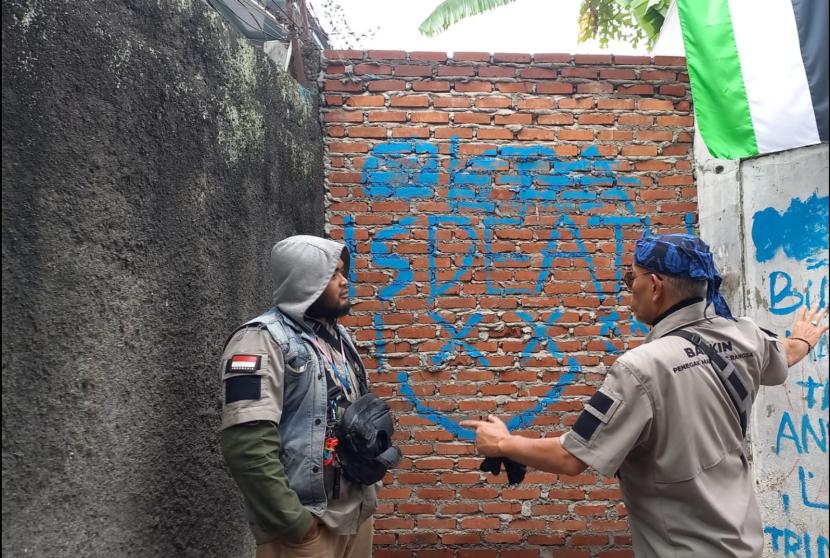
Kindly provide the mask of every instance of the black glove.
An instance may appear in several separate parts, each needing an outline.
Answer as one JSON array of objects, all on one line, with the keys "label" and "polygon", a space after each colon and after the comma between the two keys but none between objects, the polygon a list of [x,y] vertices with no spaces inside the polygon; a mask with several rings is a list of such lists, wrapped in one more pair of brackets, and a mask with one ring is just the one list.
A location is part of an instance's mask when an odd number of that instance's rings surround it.
[{"label": "black glove", "polygon": [[511,485],[521,483],[525,476],[526,472],[526,466],[504,457],[489,457],[484,459],[480,465],[480,470],[486,472],[492,473],[494,475],[499,475],[503,463],[508,477],[508,483]]}]

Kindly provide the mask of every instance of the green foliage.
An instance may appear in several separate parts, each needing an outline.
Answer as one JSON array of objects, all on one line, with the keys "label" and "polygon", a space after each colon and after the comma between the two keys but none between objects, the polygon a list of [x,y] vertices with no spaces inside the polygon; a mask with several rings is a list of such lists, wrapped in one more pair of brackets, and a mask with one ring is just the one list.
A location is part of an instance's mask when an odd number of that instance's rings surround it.
[{"label": "green foliage", "polygon": [[432,12],[418,27],[421,34],[430,37],[436,36],[452,25],[463,19],[506,5],[516,0],[445,0],[439,5]]},{"label": "green foliage", "polygon": [[[644,40],[650,48],[658,36],[670,4],[670,0],[583,0],[580,11],[578,40],[582,42],[592,39],[598,40],[601,47],[606,47],[610,41],[620,41],[627,42],[635,47]],[[461,20],[496,8],[511,3],[516,0],[445,0],[420,24],[419,31],[425,36],[434,37]]]},{"label": "green foliage", "polygon": [[652,47],[661,29],[671,0],[583,0],[580,11],[578,41],[583,42],[590,39],[597,39],[601,47],[606,47],[610,41],[624,41],[636,47],[641,42],[645,41],[649,47]]}]

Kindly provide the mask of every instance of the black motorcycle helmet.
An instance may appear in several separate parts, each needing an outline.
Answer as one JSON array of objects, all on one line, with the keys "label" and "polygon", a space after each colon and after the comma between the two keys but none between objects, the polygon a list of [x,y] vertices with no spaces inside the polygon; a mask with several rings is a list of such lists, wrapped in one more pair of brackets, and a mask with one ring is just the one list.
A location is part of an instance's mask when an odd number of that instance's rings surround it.
[{"label": "black motorcycle helmet", "polygon": [[360,397],[347,407],[338,426],[338,434],[339,442],[336,449],[337,458],[347,478],[362,485],[371,485],[381,480],[389,469],[398,465],[403,457],[400,450],[392,445],[393,422],[389,407],[384,401],[370,393]]}]

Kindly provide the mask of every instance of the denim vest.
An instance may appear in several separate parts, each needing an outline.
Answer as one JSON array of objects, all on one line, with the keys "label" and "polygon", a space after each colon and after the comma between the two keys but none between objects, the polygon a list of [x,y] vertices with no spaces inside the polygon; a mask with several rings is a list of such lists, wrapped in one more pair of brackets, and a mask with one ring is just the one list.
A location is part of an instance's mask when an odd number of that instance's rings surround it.
[{"label": "denim vest", "polygon": [[[327,507],[327,499],[324,482],[323,464],[327,406],[327,380],[323,362],[312,342],[312,337],[308,329],[300,325],[275,307],[242,326],[258,325],[265,326],[281,349],[285,361],[283,408],[282,417],[278,428],[281,440],[280,459],[286,471],[289,487],[296,492],[301,503],[313,512],[322,513]],[[351,351],[356,355],[357,351],[344,328],[338,326],[339,332]],[[365,370],[360,362],[360,371],[365,379]]]}]

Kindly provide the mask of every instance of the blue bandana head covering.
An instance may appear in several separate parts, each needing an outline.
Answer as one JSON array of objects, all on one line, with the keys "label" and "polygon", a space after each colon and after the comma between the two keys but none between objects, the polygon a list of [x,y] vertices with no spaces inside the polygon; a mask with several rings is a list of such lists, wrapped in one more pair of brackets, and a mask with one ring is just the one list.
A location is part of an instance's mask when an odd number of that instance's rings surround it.
[{"label": "blue bandana head covering", "polygon": [[696,236],[687,234],[668,234],[644,237],[637,241],[634,260],[637,265],[654,272],[666,274],[672,276],[697,280],[707,280],[707,306],[713,304],[717,315],[734,320],[727,303],[719,292],[722,279],[717,270],[708,245]]}]

